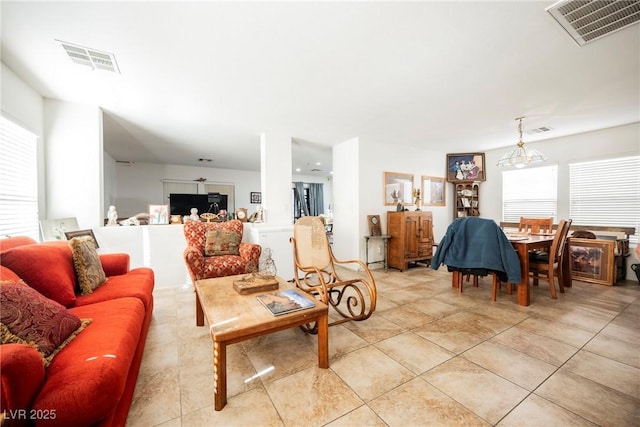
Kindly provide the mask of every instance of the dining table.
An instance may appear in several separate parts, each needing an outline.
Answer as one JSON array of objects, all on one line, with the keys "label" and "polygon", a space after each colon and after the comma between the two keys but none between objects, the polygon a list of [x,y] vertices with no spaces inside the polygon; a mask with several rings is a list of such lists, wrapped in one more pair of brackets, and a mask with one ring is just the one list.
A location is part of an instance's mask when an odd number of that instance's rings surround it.
[{"label": "dining table", "polygon": [[[555,236],[552,234],[545,234],[513,235],[507,234],[508,239],[512,244],[518,255],[521,269],[521,280],[517,288],[517,303],[522,306],[530,306],[530,291],[529,250],[544,250],[549,251]],[[565,245],[565,253],[562,257],[562,266],[564,279],[563,283],[565,287],[571,287],[571,282],[570,265],[566,254],[569,245]]]}]

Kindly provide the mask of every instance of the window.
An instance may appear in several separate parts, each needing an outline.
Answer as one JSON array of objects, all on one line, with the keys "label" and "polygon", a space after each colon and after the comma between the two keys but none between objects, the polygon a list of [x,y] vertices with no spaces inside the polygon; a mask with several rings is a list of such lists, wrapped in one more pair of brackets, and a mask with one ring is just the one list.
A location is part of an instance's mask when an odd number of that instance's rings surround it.
[{"label": "window", "polygon": [[631,156],[622,158],[610,159],[570,164],[570,216],[573,220],[573,224],[582,225],[629,227],[635,227],[637,233],[630,237],[630,242],[637,244],[639,236],[638,231],[640,224],[640,156]]},{"label": "window", "polygon": [[27,236],[39,241],[38,218],[37,158],[37,137],[4,117],[0,116],[0,165],[0,236]]},{"label": "window", "polygon": [[503,189],[502,193],[503,205],[503,222],[519,222],[520,217],[545,218],[552,217],[557,223],[557,165],[550,166],[503,171]]}]

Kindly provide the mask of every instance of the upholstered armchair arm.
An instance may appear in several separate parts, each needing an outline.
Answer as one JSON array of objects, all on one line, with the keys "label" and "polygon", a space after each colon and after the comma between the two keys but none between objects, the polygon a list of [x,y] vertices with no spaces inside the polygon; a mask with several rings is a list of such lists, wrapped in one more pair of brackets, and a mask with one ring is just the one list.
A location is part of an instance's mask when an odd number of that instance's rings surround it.
[{"label": "upholstered armchair arm", "polygon": [[100,260],[102,264],[103,269],[107,277],[126,274],[130,269],[130,258],[129,254],[125,253],[110,253],[108,254],[100,254]]},{"label": "upholstered armchair arm", "polygon": [[247,266],[246,270],[249,271],[258,269],[259,260],[261,253],[261,246],[257,244],[241,242],[239,246],[239,253],[241,258],[247,262]]},{"label": "upholstered armchair arm", "polygon": [[183,253],[184,259],[193,284],[198,280],[204,277],[202,273],[204,266],[204,255],[202,251],[198,248],[194,246],[187,246]]},{"label": "upholstered armchair arm", "polygon": [[[24,344],[5,344],[0,346],[0,373],[1,377],[0,400],[0,409],[6,417],[12,414],[18,414],[17,410],[28,410],[44,381],[45,373],[42,356],[35,348]],[[27,425],[27,420],[23,416],[22,419],[6,419],[9,425]]]}]

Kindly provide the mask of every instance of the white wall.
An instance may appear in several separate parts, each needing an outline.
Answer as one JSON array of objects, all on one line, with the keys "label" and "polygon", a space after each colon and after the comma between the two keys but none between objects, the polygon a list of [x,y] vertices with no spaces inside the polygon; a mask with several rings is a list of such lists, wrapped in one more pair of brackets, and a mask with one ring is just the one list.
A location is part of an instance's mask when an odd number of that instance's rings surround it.
[{"label": "white wall", "polygon": [[47,207],[47,218],[57,218],[76,217],[81,229],[97,227],[103,225],[103,176],[102,111],[97,107],[87,106],[50,99],[44,99],[44,132],[46,141],[45,156]]},{"label": "white wall", "polygon": [[43,97],[28,85],[10,69],[2,62],[0,79],[1,85],[0,108],[4,116],[38,136],[37,148],[38,164],[38,211],[39,218],[46,218],[45,164],[44,157],[44,149],[45,143],[43,131],[44,127],[43,106]]},{"label": "white wall", "polygon": [[289,186],[291,182],[292,148],[291,135],[276,132],[262,133],[260,137],[261,159],[261,169],[260,173],[262,197],[263,221],[269,225],[282,226],[290,226],[293,213]]},{"label": "white wall", "polygon": [[[640,154],[640,123],[626,125],[553,139],[545,141],[527,144],[543,153],[549,159],[544,165],[558,164],[558,219],[570,218],[569,193],[569,164],[578,162]],[[485,155],[488,181],[481,184],[481,199],[480,203],[482,216],[493,219],[498,222],[502,220],[502,176],[501,169],[496,166],[498,160],[509,148],[487,151]],[[640,262],[632,249],[632,253],[626,260],[627,267],[626,280],[636,280],[635,273],[629,268],[632,264]],[[622,172],[619,179],[624,179]]]},{"label": "white wall", "polygon": [[[351,238],[356,242],[355,251],[345,251],[344,256],[349,259],[365,260],[365,241],[363,236],[369,234],[366,218],[370,215],[380,214],[383,235],[387,233],[387,211],[396,211],[396,206],[384,206],[384,171],[414,174],[414,188],[421,188],[422,176],[444,177],[446,153],[433,150],[425,150],[399,145],[395,142],[363,141],[359,139],[358,153],[336,153],[334,148],[334,197],[336,201],[334,233],[334,247],[340,247],[340,241],[346,238],[340,223],[347,220],[346,228],[356,232]],[[452,217],[450,189],[447,184],[446,193],[447,203],[446,207],[432,206],[420,206],[421,211],[432,211],[434,220],[434,234],[436,243],[442,238]],[[370,241],[370,261],[377,258],[379,241]],[[347,205],[346,214],[338,204],[339,199]],[[340,171],[340,167],[355,171],[356,167],[360,168],[357,173]],[[408,209],[414,210],[416,206],[409,206]],[[356,165],[354,158],[360,159]],[[355,198],[358,203],[354,203]]]},{"label": "white wall", "polygon": [[106,218],[108,207],[111,205],[115,205],[117,201],[117,176],[116,161],[107,153],[103,151],[103,170],[104,174],[103,183],[103,195],[104,199],[103,204],[103,208],[105,209],[104,216]]},{"label": "white wall", "polygon": [[361,164],[360,155],[360,141],[357,137],[334,146],[332,156],[334,175],[333,198],[334,204],[333,211],[334,215],[333,234],[333,252],[337,258],[343,260],[362,259],[359,249],[360,241],[364,235],[361,231],[361,199],[362,192],[359,168]]},{"label": "white wall", "polygon": [[[255,212],[258,205],[250,204],[250,193],[260,191],[260,172],[239,170],[173,165],[165,165],[145,163],[122,164],[116,164],[117,188],[115,205],[120,217],[129,217],[142,212],[148,212],[148,204],[168,204],[169,200],[163,200],[163,180],[183,180],[187,182],[202,177],[207,179],[206,184],[231,184],[235,186],[235,200],[236,208],[246,207],[250,215]],[[204,194],[204,186],[200,185],[199,192]]]},{"label": "white wall", "polygon": [[[529,146],[534,147],[549,158],[543,165],[558,164],[558,218],[569,218],[569,164],[571,163],[640,154],[640,123],[631,124],[532,143],[524,142]],[[500,157],[512,147],[487,151],[485,154],[487,181],[481,184],[481,212],[483,217],[491,218],[499,222],[502,218],[502,169],[496,165]]]}]

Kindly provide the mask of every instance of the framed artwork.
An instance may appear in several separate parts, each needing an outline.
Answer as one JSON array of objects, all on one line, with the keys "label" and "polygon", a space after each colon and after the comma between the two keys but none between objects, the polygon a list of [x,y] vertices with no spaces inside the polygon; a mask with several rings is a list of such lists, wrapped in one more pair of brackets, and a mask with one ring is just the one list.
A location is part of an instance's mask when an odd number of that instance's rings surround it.
[{"label": "framed artwork", "polygon": [[472,181],[486,181],[485,164],[485,153],[460,153],[458,154],[447,154],[447,182]]},{"label": "framed artwork", "polygon": [[71,218],[51,219],[41,220],[40,223],[41,232],[43,241],[62,240],[66,240],[64,232],[78,230],[79,228],[76,217]]},{"label": "framed artwork", "polygon": [[580,238],[570,238],[569,243],[569,249],[572,279],[606,285],[614,285],[614,272],[615,264],[614,251],[616,243],[614,240],[584,239]]},{"label": "framed artwork", "polygon": [[251,192],[250,195],[250,203],[254,204],[258,204],[262,203],[261,196],[261,192]]},{"label": "framed artwork", "polygon": [[384,172],[383,192],[384,196],[384,206],[394,206],[399,203],[404,204],[413,204],[413,186],[414,176],[410,174],[397,173],[393,172]]},{"label": "framed artwork", "polygon": [[149,213],[150,217],[149,220],[149,224],[169,224],[169,205],[149,205]]},{"label": "framed artwork", "polygon": [[88,229],[84,230],[70,231],[64,233],[66,237],[67,240],[71,240],[72,238],[79,237],[90,237],[93,242],[94,243],[96,248],[99,248],[97,241],[93,232],[92,229]]},{"label": "framed artwork", "polygon": [[446,192],[445,179],[440,177],[422,176],[422,205],[439,206],[446,206],[445,196]]},{"label": "framed artwork", "polygon": [[370,236],[378,236],[382,234],[381,231],[380,215],[368,215],[367,217],[368,221],[369,233]]}]

